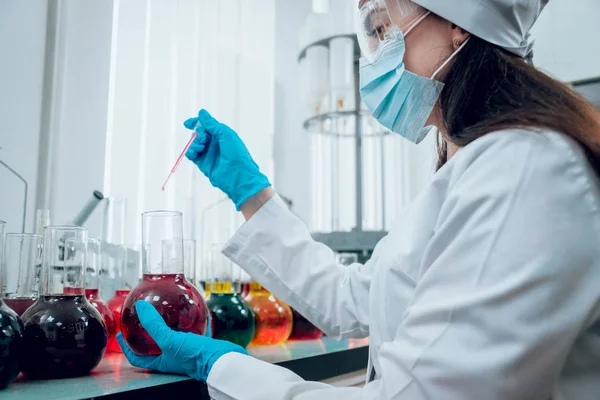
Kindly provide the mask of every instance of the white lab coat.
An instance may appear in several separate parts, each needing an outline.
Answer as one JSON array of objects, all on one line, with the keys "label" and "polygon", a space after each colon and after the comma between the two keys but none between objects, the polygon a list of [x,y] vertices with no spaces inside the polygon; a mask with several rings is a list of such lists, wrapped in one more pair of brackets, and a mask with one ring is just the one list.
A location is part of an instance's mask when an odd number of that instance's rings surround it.
[{"label": "white lab coat", "polygon": [[336,264],[331,249],[312,240],[305,225],[289,212],[278,197],[271,199],[237,232],[224,249],[225,254],[332,337],[370,337],[370,356],[377,378],[361,388],[335,388],[323,383],[308,382],[286,369],[246,356],[232,353],[222,356],[214,365],[207,380],[211,396],[216,399],[282,399],[517,400],[600,400],[600,193],[598,181],[579,147],[561,134],[505,131],[486,135],[460,150],[437,174],[412,205],[402,212],[367,264],[344,267]]}]

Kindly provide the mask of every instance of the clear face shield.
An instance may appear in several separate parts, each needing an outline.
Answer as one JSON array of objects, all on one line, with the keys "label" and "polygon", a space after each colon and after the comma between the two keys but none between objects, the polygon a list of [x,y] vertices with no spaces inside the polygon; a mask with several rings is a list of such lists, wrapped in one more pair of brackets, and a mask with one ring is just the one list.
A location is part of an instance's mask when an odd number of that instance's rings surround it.
[{"label": "clear face shield", "polygon": [[370,63],[376,61],[387,44],[392,41],[400,34],[404,36],[424,18],[428,15],[428,11],[410,0],[359,0],[356,22],[356,31],[363,58]]}]

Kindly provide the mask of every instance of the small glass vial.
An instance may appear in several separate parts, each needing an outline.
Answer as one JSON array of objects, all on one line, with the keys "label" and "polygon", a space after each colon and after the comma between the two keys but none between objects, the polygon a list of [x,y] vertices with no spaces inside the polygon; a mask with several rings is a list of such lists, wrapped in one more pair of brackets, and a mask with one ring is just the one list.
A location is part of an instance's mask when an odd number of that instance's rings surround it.
[{"label": "small glass vial", "polygon": [[169,327],[177,331],[188,332],[204,335],[207,328],[208,309],[200,293],[186,278],[184,272],[184,263],[182,213],[173,211],[153,211],[142,214],[142,247],[143,275],[141,283],[128,295],[123,306],[121,321],[122,333],[130,348],[138,355],[155,355],[161,353],[160,349],[140,324],[135,307],[135,302],[142,299],[152,303]]},{"label": "small glass vial", "polygon": [[41,235],[33,234],[6,234],[3,263],[4,276],[2,280],[4,303],[20,316],[37,300],[39,293],[39,282],[41,267],[42,243],[43,239]]},{"label": "small glass vial", "polygon": [[73,226],[49,226],[45,228],[39,299],[22,315],[24,327],[24,354],[21,360],[21,370],[29,378],[60,378],[86,375],[99,364],[105,351],[107,340],[107,333],[102,316],[88,301],[85,296],[85,271],[87,251],[87,229]]},{"label": "small glass vial", "polygon": [[212,338],[231,341],[245,348],[249,345],[254,335],[255,327],[255,317],[250,307],[242,297],[240,293],[240,286],[241,269],[221,254],[222,245],[213,245],[209,257],[210,265],[209,269],[210,285],[210,293],[206,301],[211,314]]}]

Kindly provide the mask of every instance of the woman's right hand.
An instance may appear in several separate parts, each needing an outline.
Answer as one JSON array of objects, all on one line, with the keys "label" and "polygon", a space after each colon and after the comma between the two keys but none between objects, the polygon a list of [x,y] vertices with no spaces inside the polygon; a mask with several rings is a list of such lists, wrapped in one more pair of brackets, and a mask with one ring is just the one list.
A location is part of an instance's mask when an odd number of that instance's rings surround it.
[{"label": "woman's right hand", "polygon": [[267,177],[261,173],[259,168],[252,158],[245,145],[235,131],[214,119],[205,109],[199,111],[197,117],[188,119],[184,123],[186,128],[197,131],[198,135],[186,153],[186,157],[197,165],[200,171],[206,175],[213,186],[222,190],[234,203],[237,210],[250,198],[271,185]]}]

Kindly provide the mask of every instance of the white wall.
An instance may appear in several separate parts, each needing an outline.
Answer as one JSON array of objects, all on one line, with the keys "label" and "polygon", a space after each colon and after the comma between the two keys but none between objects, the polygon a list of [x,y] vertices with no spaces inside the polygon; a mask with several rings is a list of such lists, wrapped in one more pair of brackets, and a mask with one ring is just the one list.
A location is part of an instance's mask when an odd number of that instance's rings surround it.
[{"label": "white wall", "polygon": [[[26,1],[12,0],[0,2],[0,50],[2,54],[0,65],[0,159],[9,165],[25,178],[29,184],[27,219],[26,229],[30,231],[33,227],[35,207],[36,183],[42,95],[47,0],[32,0]],[[20,232],[23,207],[23,185],[0,166],[0,220],[4,219],[8,223],[7,232]]]},{"label": "white wall", "polygon": [[534,51],[534,61],[537,66],[559,79],[565,81],[571,81],[585,79],[600,76],[600,25],[598,21],[600,14],[600,0],[551,0],[541,16],[533,30],[536,40]]},{"label": "white wall", "polygon": [[309,137],[302,127],[300,91],[300,77],[297,59],[299,52],[300,32],[312,5],[310,0],[295,0],[293,1],[277,1],[275,9],[276,14],[275,61],[275,131],[274,148],[275,180],[274,185],[278,192],[292,200],[294,212],[305,221],[310,221],[310,172]]},{"label": "white wall", "polygon": [[[49,207],[53,223],[62,224],[70,222],[91,197],[94,190],[103,190],[108,104],[111,41],[112,35],[112,2],[89,0],[80,1],[58,0],[49,5],[56,14],[56,19],[49,19],[49,24],[55,24],[56,44],[47,58],[47,68],[54,68],[53,74],[46,74],[46,85],[47,91],[44,98],[49,117],[44,121],[42,135],[49,135],[51,143],[47,150],[48,173],[40,177],[38,184],[45,195],[39,200],[40,206]],[[89,230],[89,235],[97,238],[100,234],[101,214],[98,209],[85,225]]]}]

